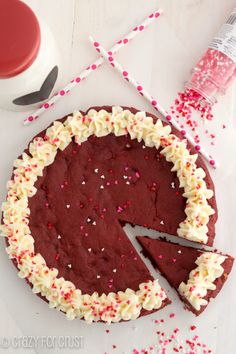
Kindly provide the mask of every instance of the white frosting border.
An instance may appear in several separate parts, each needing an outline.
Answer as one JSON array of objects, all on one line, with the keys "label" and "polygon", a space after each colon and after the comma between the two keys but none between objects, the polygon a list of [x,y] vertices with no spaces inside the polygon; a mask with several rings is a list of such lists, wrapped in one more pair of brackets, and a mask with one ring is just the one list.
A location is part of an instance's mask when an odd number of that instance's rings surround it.
[{"label": "white frosting border", "polygon": [[198,266],[190,272],[189,277],[187,283],[182,282],[179,286],[179,292],[181,296],[186,298],[191,305],[198,311],[201,309],[201,306],[205,306],[209,303],[205,298],[207,294],[208,290],[215,290],[216,288],[214,283],[217,278],[221,277],[224,272],[224,268],[220,265],[228,258],[222,255],[210,252],[204,252],[199,256],[195,262]]},{"label": "white frosting border", "polygon": [[49,301],[49,306],[65,312],[68,318],[72,320],[76,317],[83,318],[88,322],[101,320],[108,323],[123,320],[135,319],[139,316],[142,309],[151,310],[160,308],[167,297],[157,280],[141,284],[136,292],[130,289],[123,292],[104,294],[100,296],[96,293],[90,295],[81,293],[80,289],[75,289],[74,284],[62,278],[57,278],[58,270],[48,268],[42,256],[34,253],[34,240],[28,228],[30,211],[28,207],[28,198],[33,196],[37,191],[34,184],[38,176],[42,176],[43,168],[53,163],[58,149],[63,150],[68,146],[73,138],[80,144],[88,139],[92,134],[101,137],[113,133],[118,136],[129,134],[132,139],[143,140],[146,146],[151,147],[162,148],[161,153],[174,164],[172,171],[176,171],[180,182],[180,187],[184,188],[184,195],[187,199],[186,208],[186,220],[179,225],[178,235],[197,242],[207,243],[207,224],[214,211],[206,201],[213,196],[213,192],[207,189],[204,179],[205,173],[202,168],[197,168],[195,162],[198,155],[191,155],[187,149],[186,142],[181,140],[171,133],[170,125],[163,126],[160,119],[153,123],[152,117],[147,117],[145,112],[132,113],[128,110],[124,110],[120,107],[113,107],[112,112],[91,110],[84,117],[80,112],[76,112],[67,118],[64,123],[56,121],[47,129],[45,138],[37,137],[30,144],[29,149],[30,155],[23,153],[22,157],[14,162],[14,179],[8,182],[8,191],[7,200],[2,206],[4,224],[0,226],[1,233],[8,238],[9,245],[7,249],[9,257],[17,260],[20,277],[28,279],[31,283],[33,292],[42,294]]}]

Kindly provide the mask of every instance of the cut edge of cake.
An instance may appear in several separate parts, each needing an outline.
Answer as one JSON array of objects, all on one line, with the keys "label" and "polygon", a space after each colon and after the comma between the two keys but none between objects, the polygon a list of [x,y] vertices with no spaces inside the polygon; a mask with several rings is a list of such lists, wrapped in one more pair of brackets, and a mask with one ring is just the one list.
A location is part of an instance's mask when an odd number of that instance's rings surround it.
[{"label": "cut edge of cake", "polygon": [[216,297],[222,288],[230,273],[235,259],[231,256],[217,251],[210,251],[203,249],[199,249],[189,246],[185,246],[162,239],[153,239],[147,236],[136,236],[137,240],[143,249],[143,254],[148,257],[153,265],[166,279],[169,283],[177,292],[180,298],[184,303],[186,308],[198,316],[206,309],[211,299]]}]

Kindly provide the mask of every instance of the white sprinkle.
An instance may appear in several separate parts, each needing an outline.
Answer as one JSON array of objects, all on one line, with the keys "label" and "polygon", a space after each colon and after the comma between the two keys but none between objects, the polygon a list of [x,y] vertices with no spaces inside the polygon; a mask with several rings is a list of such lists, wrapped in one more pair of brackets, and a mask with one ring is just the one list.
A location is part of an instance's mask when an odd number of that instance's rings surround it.
[{"label": "white sprinkle", "polygon": [[102,248],[101,251],[103,252],[105,249],[106,248]]},{"label": "white sprinkle", "polygon": [[126,179],[129,177],[125,175],[124,174],[123,178]]},{"label": "white sprinkle", "polygon": [[162,219],[160,222],[161,225],[164,225],[164,221]]},{"label": "white sprinkle", "polygon": [[125,183],[129,185],[131,183],[129,181],[125,181],[127,182]]},{"label": "white sprinkle", "polygon": [[90,248],[88,248],[88,252],[91,252],[92,249]]},{"label": "white sprinkle", "polygon": [[85,183],[85,181],[82,181],[83,186]]},{"label": "white sprinkle", "polygon": [[105,179],[105,176],[103,175],[101,175],[101,179]]},{"label": "white sprinkle", "polygon": [[92,224],[92,225],[96,225],[96,221],[95,220]]},{"label": "white sprinkle", "polygon": [[66,205],[67,208],[71,208],[70,207],[69,203],[68,205]]},{"label": "white sprinkle", "polygon": [[70,264],[67,265],[69,266],[67,267],[72,268],[72,265]]},{"label": "white sprinkle", "polygon": [[144,149],[147,147],[144,145],[141,147]]},{"label": "white sprinkle", "polygon": [[99,275],[97,275],[98,280],[100,278],[102,277]]},{"label": "white sprinkle", "polygon": [[59,236],[56,238],[61,239],[61,235],[57,235]]},{"label": "white sprinkle", "polygon": [[175,187],[175,182],[171,182],[171,188],[174,189]]},{"label": "white sprinkle", "polygon": [[113,272],[116,273],[117,271],[117,269],[113,269]]},{"label": "white sprinkle", "polygon": [[178,253],[181,254],[183,252],[180,250],[178,250]]},{"label": "white sprinkle", "polygon": [[89,218],[87,218],[87,222],[91,222],[91,219]]},{"label": "white sprinkle", "polygon": [[94,169],[94,172],[97,173],[98,173],[98,168]]},{"label": "white sprinkle", "polygon": [[100,189],[104,189],[104,186],[102,185],[101,184]]}]

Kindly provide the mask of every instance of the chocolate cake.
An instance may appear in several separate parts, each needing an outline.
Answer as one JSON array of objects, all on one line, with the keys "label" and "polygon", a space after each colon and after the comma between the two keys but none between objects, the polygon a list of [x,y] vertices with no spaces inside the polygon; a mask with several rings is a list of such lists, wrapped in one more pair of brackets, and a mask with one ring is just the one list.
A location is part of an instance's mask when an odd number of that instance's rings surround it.
[{"label": "chocolate cake", "polygon": [[217,211],[213,183],[204,162],[186,142],[181,140],[178,133],[152,115],[132,109],[105,106],[84,112],[77,112],[59,121],[33,139],[28,148],[16,162],[12,180],[8,184],[8,199],[3,205],[3,224],[1,228],[9,243],[8,252],[18,267],[20,277],[26,278],[32,286],[33,292],[38,293],[48,301],[50,306],[66,312],[68,318],[85,318],[88,322],[97,321],[114,322],[131,319],[166,306],[170,301],[158,282],[152,277],[124,232],[122,226],[126,223],[139,225],[212,246],[215,234],[214,226],[217,219]]},{"label": "chocolate cake", "polygon": [[201,314],[205,309],[211,299],[216,297],[225,283],[232,268],[234,260],[231,256],[218,253],[181,245],[164,240],[154,239],[144,236],[140,236],[136,238],[144,250],[144,255],[146,255],[157,269],[168,281],[173,288],[175,288],[187,308],[197,315]]}]

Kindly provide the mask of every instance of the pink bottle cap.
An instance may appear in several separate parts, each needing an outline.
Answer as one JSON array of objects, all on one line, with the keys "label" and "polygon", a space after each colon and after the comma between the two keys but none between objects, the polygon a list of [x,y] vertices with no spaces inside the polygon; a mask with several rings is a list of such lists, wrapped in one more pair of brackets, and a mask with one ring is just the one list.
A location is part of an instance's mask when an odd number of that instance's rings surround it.
[{"label": "pink bottle cap", "polygon": [[0,3],[0,78],[7,78],[15,76],[28,68],[34,61],[37,56],[40,46],[41,36],[39,23],[33,11],[24,3],[18,0],[1,0]]}]

